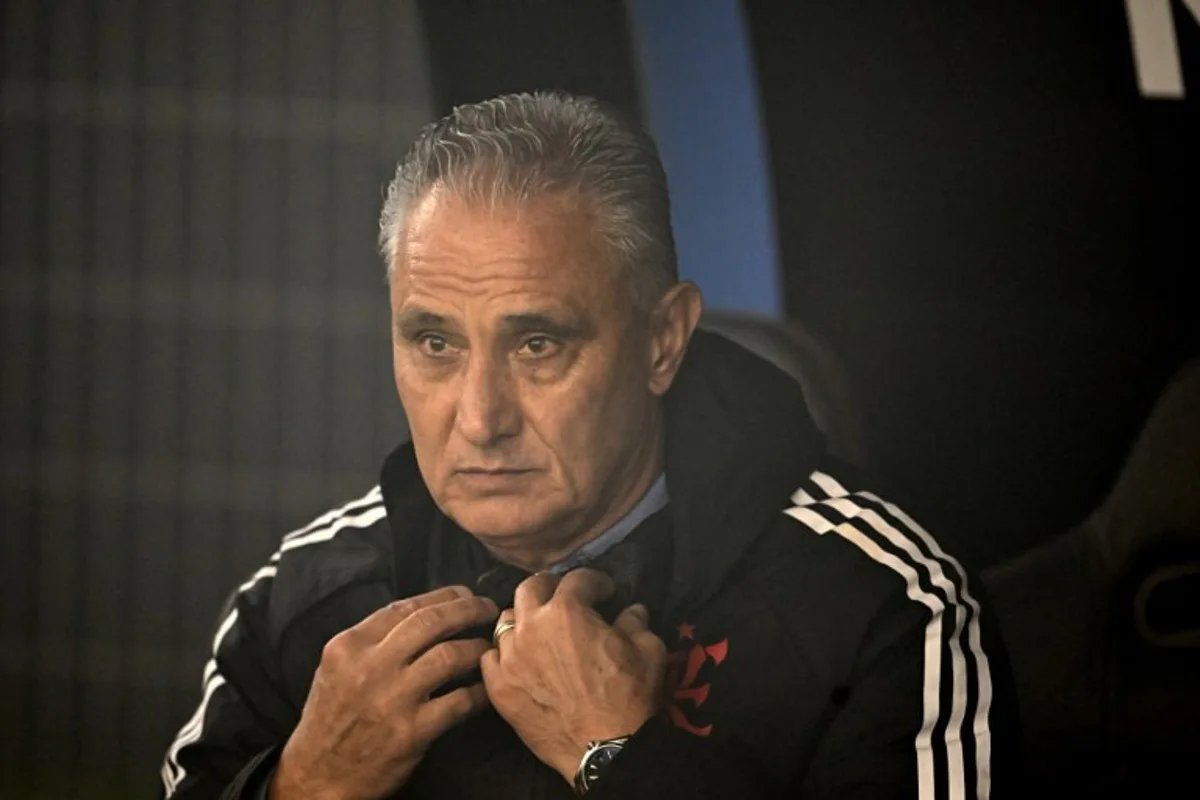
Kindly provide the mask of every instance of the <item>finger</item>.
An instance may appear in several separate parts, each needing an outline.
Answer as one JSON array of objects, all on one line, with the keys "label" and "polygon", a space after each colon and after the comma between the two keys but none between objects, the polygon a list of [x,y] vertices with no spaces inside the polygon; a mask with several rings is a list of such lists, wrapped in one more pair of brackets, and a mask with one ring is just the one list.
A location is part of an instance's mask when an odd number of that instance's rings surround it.
[{"label": "finger", "polygon": [[[511,609],[507,609],[501,612],[496,622],[493,635],[493,645],[500,651],[502,656],[506,647],[511,647],[511,642],[505,643],[506,638],[510,640],[515,632],[515,612]],[[514,627],[507,627],[509,623],[513,623]],[[503,630],[506,626],[508,630]],[[499,635],[495,634],[499,631]]]},{"label": "finger", "polygon": [[500,659],[501,657],[499,651],[495,649],[490,649],[480,658],[480,668],[484,684],[490,693],[498,684],[501,672]]},{"label": "finger", "polygon": [[546,604],[554,596],[555,588],[559,582],[559,577],[548,573],[538,573],[522,581],[515,590],[513,608],[518,621],[527,614]]},{"label": "finger", "polygon": [[483,639],[467,639],[442,642],[435,645],[426,651],[404,670],[405,686],[406,691],[413,696],[420,697],[426,696],[443,684],[478,667],[482,656],[490,649],[490,642]]},{"label": "finger", "polygon": [[649,617],[649,610],[643,604],[633,604],[623,610],[614,621],[613,626],[631,638],[648,629]]},{"label": "finger", "polygon": [[427,742],[431,742],[453,726],[487,707],[489,702],[487,692],[483,684],[478,683],[466,687],[462,687],[421,705],[416,716],[416,724],[422,738]]},{"label": "finger", "polygon": [[636,649],[650,664],[657,664],[660,668],[665,670],[668,655],[666,644],[650,630],[641,630],[630,637]]},{"label": "finger", "polygon": [[399,664],[408,663],[435,644],[456,634],[474,627],[486,625],[494,621],[499,612],[494,602],[486,597],[469,596],[460,597],[416,610],[396,625],[378,645],[380,657]]},{"label": "finger", "polygon": [[502,708],[497,705],[496,698],[500,696],[508,683],[505,673],[505,669],[501,663],[501,656],[498,650],[492,648],[480,658],[480,669],[484,685],[489,697],[489,701],[499,712]]},{"label": "finger", "polygon": [[464,586],[450,586],[440,588],[420,595],[395,601],[377,610],[350,629],[366,638],[373,644],[385,638],[395,626],[420,609],[462,598],[474,596],[471,590]]},{"label": "finger", "polygon": [[615,589],[615,584],[609,576],[596,570],[583,568],[570,571],[559,583],[555,595],[578,603],[589,608],[608,598]]}]

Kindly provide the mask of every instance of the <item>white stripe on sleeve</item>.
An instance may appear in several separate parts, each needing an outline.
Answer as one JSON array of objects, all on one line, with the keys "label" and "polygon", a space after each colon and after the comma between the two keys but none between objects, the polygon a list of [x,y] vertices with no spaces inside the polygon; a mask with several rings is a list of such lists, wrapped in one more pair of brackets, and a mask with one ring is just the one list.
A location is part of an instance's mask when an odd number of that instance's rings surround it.
[{"label": "white stripe on sleeve", "polygon": [[[246,581],[238,587],[237,596],[243,595],[265,580],[275,577],[282,552],[332,539],[338,532],[347,528],[365,529],[386,517],[386,511],[382,503],[381,489],[377,486],[361,498],[321,516],[308,525],[286,535],[279,549],[270,558],[267,565],[259,569]],[[237,622],[238,612],[236,605],[219,625],[214,636],[211,657],[205,665],[202,680],[202,698],[191,718],[184,724],[169,747],[161,771],[166,799],[172,796],[187,775],[186,770],[179,761],[180,752],[187,746],[199,740],[202,735],[208,709],[214,695],[226,682],[219,669],[217,658],[222,643]]]},{"label": "white stripe on sleeve", "polygon": [[[932,734],[943,713],[948,713],[944,737],[949,783],[946,794],[953,800],[963,800],[967,795],[967,776],[962,738],[963,723],[969,703],[968,661],[964,656],[963,633],[976,670],[979,694],[972,732],[975,738],[975,796],[982,800],[990,794],[990,732],[987,721],[991,695],[990,670],[980,640],[978,603],[969,595],[965,573],[960,564],[943,552],[930,535],[899,509],[868,493],[850,494],[833,477],[817,471],[810,479],[814,492],[823,492],[827,497],[820,501],[802,488],[792,498],[796,505],[785,512],[819,534],[833,531],[879,563],[898,573],[905,581],[907,596],[931,609],[931,617],[926,629],[923,697],[924,701],[923,723],[916,740],[919,793],[921,800],[933,800],[936,791],[932,752]],[[945,679],[940,652],[946,610],[953,611],[953,627],[947,639],[950,656],[950,709],[940,708],[940,688]],[[835,525],[815,510],[814,505],[834,511],[846,521]],[[928,575],[929,584],[945,596],[921,589],[917,569]],[[923,553],[910,534],[915,534],[929,548],[932,558]],[[899,554],[883,549],[876,538],[899,550]],[[869,527],[869,533],[859,528],[853,519]],[[947,574],[946,563],[952,566],[954,575]],[[884,508],[882,515],[874,506]]]}]

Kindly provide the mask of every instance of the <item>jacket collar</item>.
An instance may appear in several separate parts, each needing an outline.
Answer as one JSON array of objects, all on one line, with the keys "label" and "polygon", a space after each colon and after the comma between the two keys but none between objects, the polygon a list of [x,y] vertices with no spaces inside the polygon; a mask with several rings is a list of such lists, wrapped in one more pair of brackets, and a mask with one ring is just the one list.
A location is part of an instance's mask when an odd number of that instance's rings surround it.
[{"label": "jacket collar", "polygon": [[674,385],[666,397],[666,448],[665,469],[672,499],[671,508],[675,532],[673,581],[667,600],[668,611],[686,609],[704,601],[720,586],[727,574],[773,518],[782,513],[788,499],[823,458],[824,440],[808,415],[801,386],[777,367],[718,334],[697,330]]}]

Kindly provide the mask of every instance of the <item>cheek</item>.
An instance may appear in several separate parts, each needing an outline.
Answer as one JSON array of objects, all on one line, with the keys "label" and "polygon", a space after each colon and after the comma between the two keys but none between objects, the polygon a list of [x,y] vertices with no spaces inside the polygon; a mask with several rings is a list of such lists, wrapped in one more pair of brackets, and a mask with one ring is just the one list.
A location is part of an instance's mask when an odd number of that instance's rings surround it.
[{"label": "cheek", "polygon": [[399,348],[393,345],[392,353],[394,386],[395,385],[398,393],[403,401],[405,393],[404,383],[401,377],[403,373],[402,358]]},{"label": "cheek", "polygon": [[396,390],[405,412],[411,423],[412,417],[412,410],[415,406],[416,392],[414,388],[414,382],[408,376],[411,372],[406,365],[404,356],[398,348],[393,347],[393,377]]},{"label": "cheek", "polygon": [[406,369],[400,356],[394,357],[395,383],[422,471],[431,478],[437,471],[435,467],[445,449],[446,441],[453,423],[453,402],[447,400],[445,391],[439,392],[438,387],[413,377],[411,368]]},{"label": "cheek", "polygon": [[630,402],[636,389],[626,375],[616,369],[599,376],[589,374],[549,392],[539,392],[526,403],[526,420],[541,441],[551,452],[569,482],[579,489],[591,484],[613,465],[630,440],[633,407]]}]

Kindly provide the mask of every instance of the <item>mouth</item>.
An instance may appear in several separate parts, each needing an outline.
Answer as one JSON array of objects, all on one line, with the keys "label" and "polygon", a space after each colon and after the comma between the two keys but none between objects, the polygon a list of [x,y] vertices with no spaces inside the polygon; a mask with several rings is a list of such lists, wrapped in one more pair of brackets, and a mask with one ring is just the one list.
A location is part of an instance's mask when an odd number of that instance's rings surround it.
[{"label": "mouth", "polygon": [[457,474],[476,476],[496,476],[519,475],[531,473],[533,469],[513,468],[487,468],[469,467],[457,470]]},{"label": "mouth", "polygon": [[455,478],[459,485],[471,495],[509,494],[523,491],[528,477],[533,474],[535,470],[506,468],[497,469],[481,468],[467,468],[455,470]]},{"label": "mouth", "polygon": [[514,482],[533,474],[535,470],[529,469],[507,468],[463,468],[455,471],[455,477],[468,483],[480,485],[497,485]]}]

